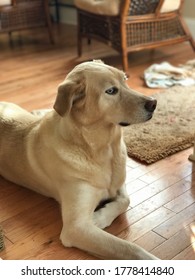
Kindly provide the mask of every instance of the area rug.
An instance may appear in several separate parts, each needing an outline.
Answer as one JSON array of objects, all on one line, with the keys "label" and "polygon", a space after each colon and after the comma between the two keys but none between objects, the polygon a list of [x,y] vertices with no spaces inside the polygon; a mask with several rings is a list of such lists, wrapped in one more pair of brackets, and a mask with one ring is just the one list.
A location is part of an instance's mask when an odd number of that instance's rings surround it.
[{"label": "area rug", "polygon": [[188,87],[176,86],[152,96],[157,99],[157,108],[152,119],[145,123],[132,125],[123,129],[124,139],[127,146],[128,155],[145,163],[149,164],[155,162],[179,151],[183,150],[192,146],[194,141],[195,127],[195,86]]},{"label": "area rug", "polygon": [[3,232],[1,226],[0,227],[0,251],[4,249],[4,243]]}]

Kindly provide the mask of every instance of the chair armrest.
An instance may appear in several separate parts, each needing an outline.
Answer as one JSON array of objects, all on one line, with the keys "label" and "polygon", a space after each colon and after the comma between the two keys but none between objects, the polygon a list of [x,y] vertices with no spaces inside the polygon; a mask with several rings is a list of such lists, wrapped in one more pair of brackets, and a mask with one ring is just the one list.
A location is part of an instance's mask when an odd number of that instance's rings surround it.
[{"label": "chair armrest", "polygon": [[12,0],[1,0],[0,3],[0,7],[3,6],[7,6],[12,5]]}]

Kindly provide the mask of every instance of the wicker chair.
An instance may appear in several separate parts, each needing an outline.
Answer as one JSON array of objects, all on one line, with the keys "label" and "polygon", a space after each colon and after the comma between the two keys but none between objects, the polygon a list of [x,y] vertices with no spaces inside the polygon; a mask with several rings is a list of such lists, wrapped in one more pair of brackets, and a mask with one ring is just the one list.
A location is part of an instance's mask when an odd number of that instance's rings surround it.
[{"label": "wicker chair", "polygon": [[[166,10],[165,5],[165,0],[118,0],[112,1],[112,6],[115,1],[115,7],[113,6],[114,11],[110,11],[110,8],[105,9],[105,7],[97,6],[98,3],[104,3],[107,1],[97,1],[93,0],[94,4],[90,6],[90,0],[75,0],[75,4],[77,9],[78,21],[78,55],[80,56],[82,52],[82,38],[85,37],[89,39],[94,38],[102,41],[108,44],[122,55],[122,62],[124,71],[128,72],[128,52],[137,51],[145,49],[150,49],[172,44],[180,43],[188,40],[195,51],[195,44],[191,35],[181,15],[181,10],[184,0],[168,1],[172,6],[177,1],[177,7],[171,10]],[[117,11],[117,2],[119,7],[118,12]],[[164,11],[162,10],[164,6]]]},{"label": "wicker chair", "polygon": [[25,29],[41,27],[44,26],[48,28],[49,36],[51,43],[54,42],[51,23],[48,4],[48,0],[10,0],[4,1],[4,3],[11,3],[6,5],[0,5],[0,33],[6,32],[11,33],[11,32]]}]

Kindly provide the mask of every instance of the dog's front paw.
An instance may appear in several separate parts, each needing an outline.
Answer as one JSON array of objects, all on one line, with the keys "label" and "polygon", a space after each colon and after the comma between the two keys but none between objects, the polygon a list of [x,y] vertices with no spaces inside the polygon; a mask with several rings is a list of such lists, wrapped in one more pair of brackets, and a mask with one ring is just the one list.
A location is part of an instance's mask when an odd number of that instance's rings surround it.
[{"label": "dog's front paw", "polygon": [[93,221],[95,225],[99,228],[103,229],[109,226],[111,226],[109,225],[113,222],[107,220],[105,216],[101,215],[101,210],[99,210],[93,213]]}]

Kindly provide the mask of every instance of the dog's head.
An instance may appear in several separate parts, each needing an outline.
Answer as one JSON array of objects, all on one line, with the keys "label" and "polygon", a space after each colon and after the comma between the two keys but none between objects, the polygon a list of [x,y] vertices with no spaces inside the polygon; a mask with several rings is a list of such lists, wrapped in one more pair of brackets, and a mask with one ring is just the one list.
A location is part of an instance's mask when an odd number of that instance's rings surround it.
[{"label": "dog's head", "polygon": [[150,119],[156,107],[156,100],[136,92],[127,86],[125,73],[113,67],[109,66],[98,60],[99,61],[94,61],[82,63],[75,67],[67,76],[63,83],[59,85],[57,97],[54,106],[54,108],[59,115],[63,117],[68,114],[70,114],[80,122],[87,125],[95,123],[101,120],[108,123],[118,124],[122,126],[146,121]]}]

